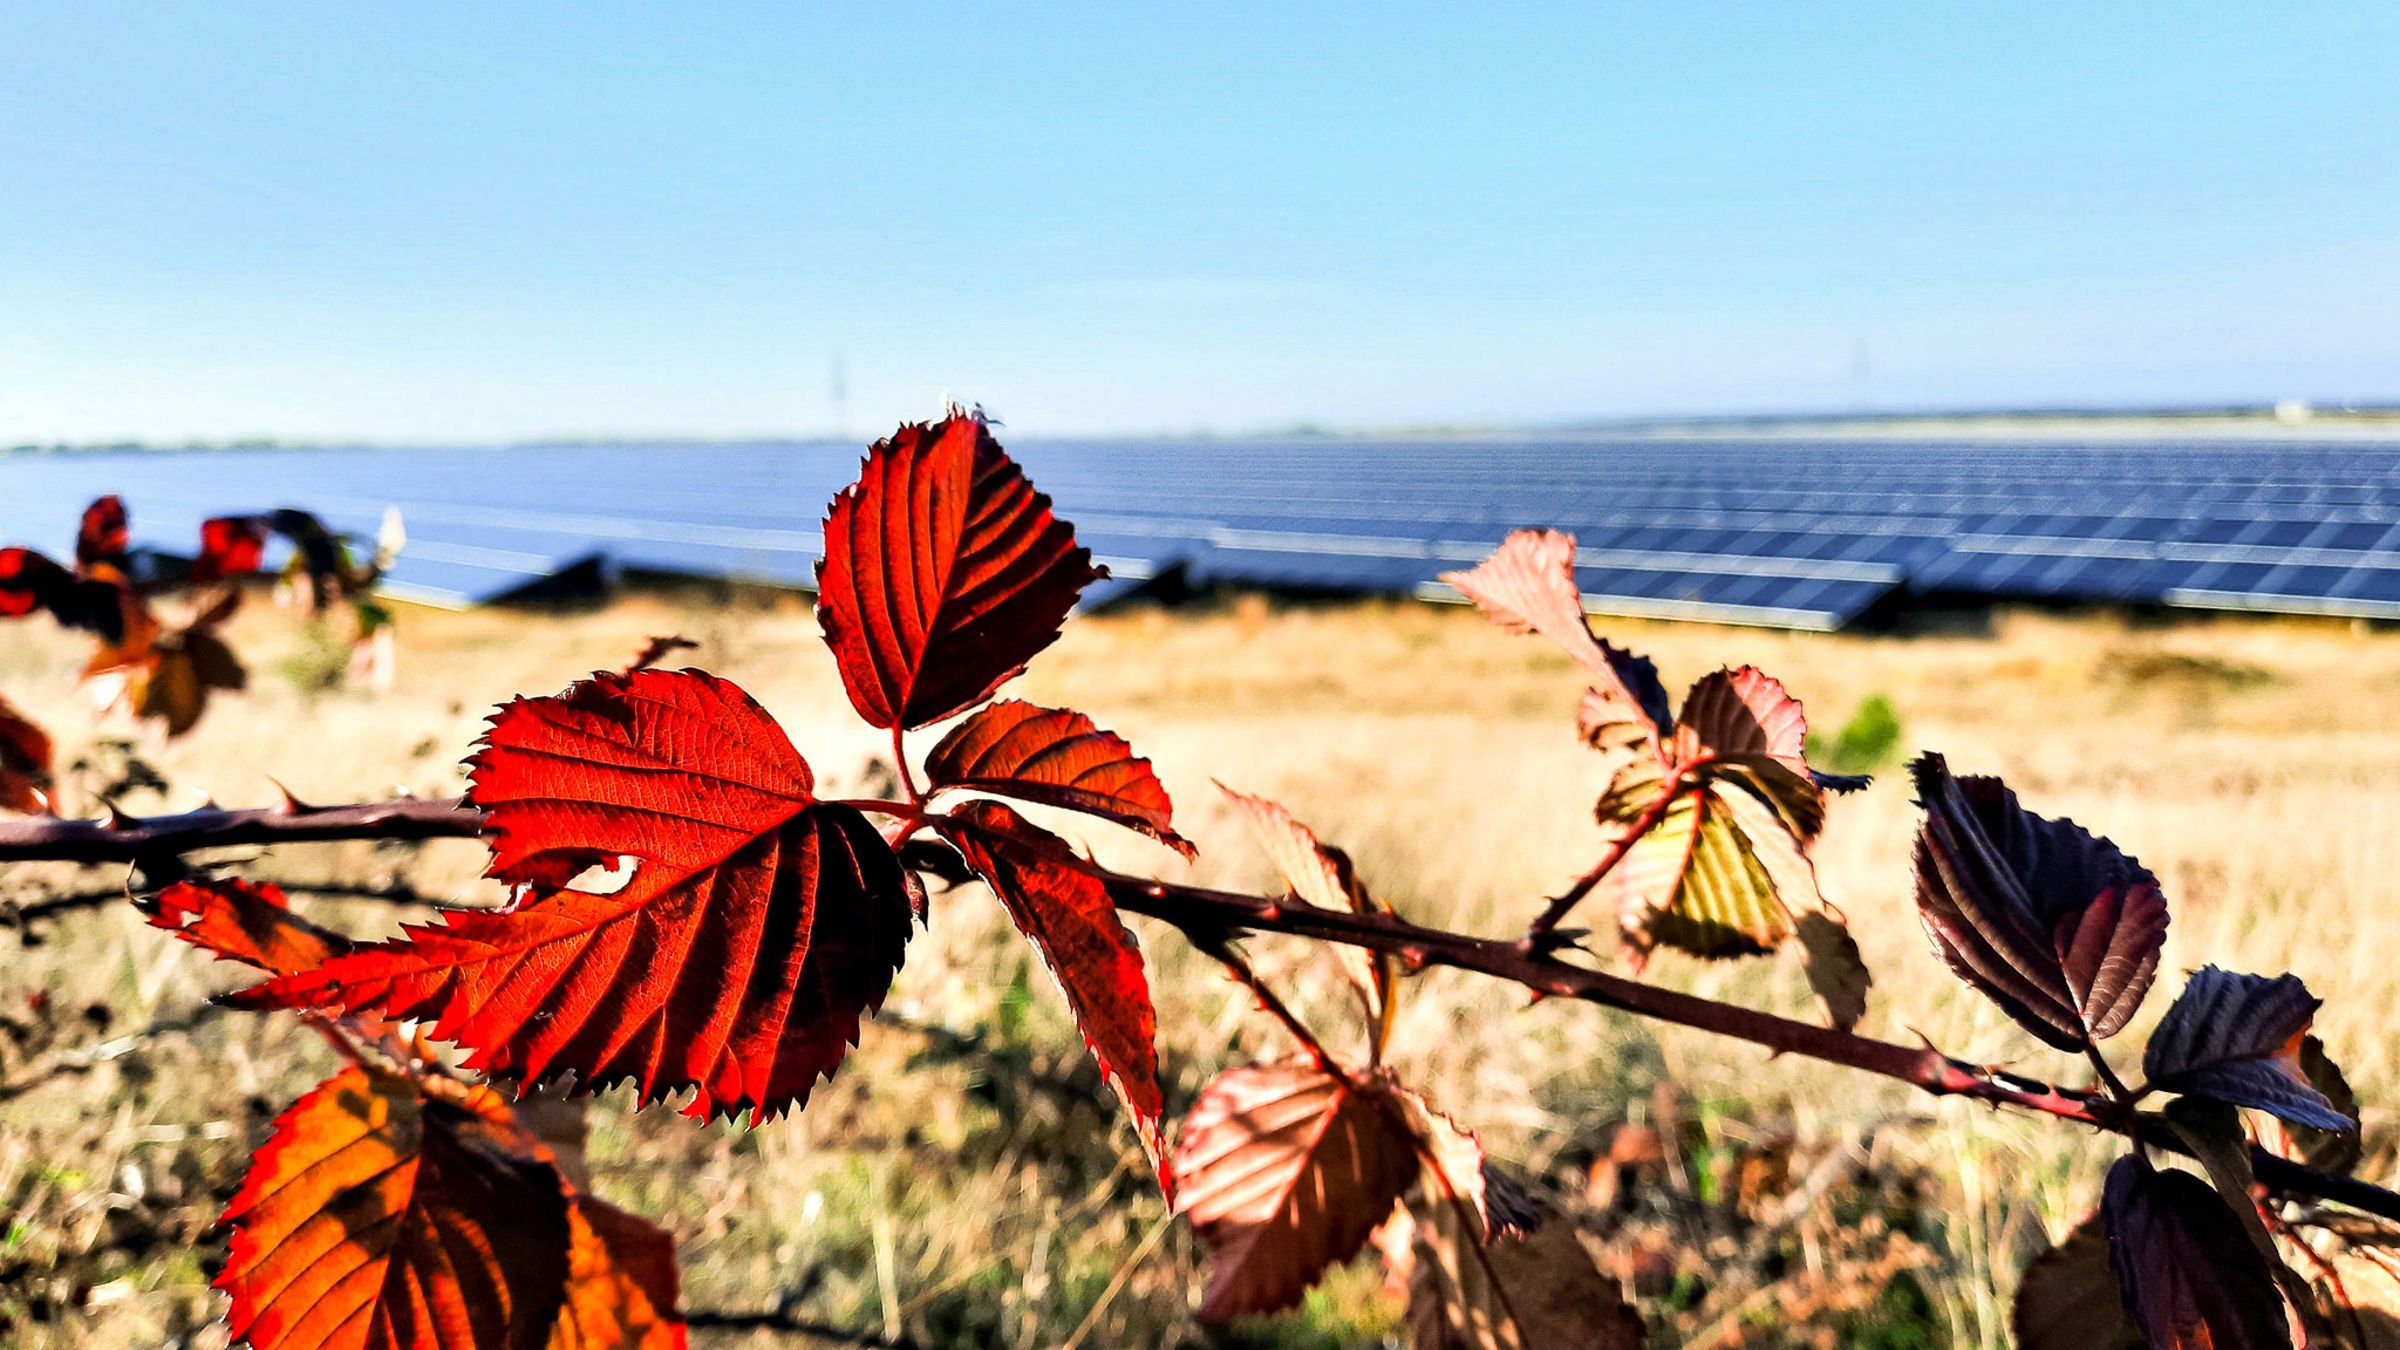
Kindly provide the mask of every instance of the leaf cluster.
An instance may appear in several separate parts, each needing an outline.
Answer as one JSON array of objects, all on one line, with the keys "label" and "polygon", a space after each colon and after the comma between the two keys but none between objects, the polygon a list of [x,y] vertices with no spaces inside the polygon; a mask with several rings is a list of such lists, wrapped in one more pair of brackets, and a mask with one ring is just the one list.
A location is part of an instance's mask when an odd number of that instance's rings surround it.
[{"label": "leaf cluster", "polygon": [[[98,645],[80,678],[97,709],[125,708],[138,718],[156,721],[171,738],[195,727],[213,693],[246,688],[248,672],[220,633],[242,598],[234,582],[262,571],[270,538],[280,537],[290,544],[284,579],[304,594],[312,614],[343,601],[351,606],[359,628],[356,660],[372,656],[390,617],[367,593],[405,544],[398,514],[389,512],[373,556],[357,562],[349,543],[308,512],[287,508],[260,515],[211,517],[202,522],[197,553],[181,558],[132,548],[127,507],[111,494],[89,504],[80,520],[72,568],[26,546],[0,547],[0,619],[47,613],[63,627],[93,635]],[[0,808],[32,812],[50,809],[48,746],[18,713],[0,706]],[[174,591],[189,597],[182,614],[161,618],[151,602]]]},{"label": "leaf cluster", "polygon": [[[233,1335],[252,1345],[659,1346],[678,1344],[671,1242],[583,1190],[572,1148],[546,1135],[516,1094],[580,1095],[629,1084],[634,1102],[761,1126],[803,1107],[858,1042],[935,913],[936,881],[979,881],[1047,969],[1166,1194],[1212,1255],[1202,1317],[1219,1321],[1291,1307],[1330,1269],[1374,1247],[1408,1300],[1419,1346],[1639,1346],[1643,1328],[1574,1228],[1393,1069],[1389,1050],[1408,977],[1444,956],[1551,994],[1611,980],[1621,1007],[2104,1127],[2130,1140],[2092,1224],[2028,1271],[2017,1317],[2027,1345],[2098,1333],[2162,1347],[2341,1343],[2384,1240],[2361,1216],[2271,1192],[2260,1167],[2343,1175],[2359,1161],[2356,1102],[2308,1028],[2319,1003],[2295,977],[2199,970],[2156,1023],[2129,1086],[2106,1045],[2134,1024],[2157,977],[2170,912],[2158,876],[2104,837],[2026,809],[2006,785],[1924,754],[1909,769],[1924,815],[1911,859],[1920,918],[1942,960],[2037,1041],[2088,1064],[2096,1085],[2057,1089],[1856,1035],[1873,982],[1811,859],[1834,797],[1868,784],[1812,767],[1802,704],[1755,667],[1710,671],[1675,703],[1653,664],[1594,633],[1575,587],[1572,536],[1522,530],[1452,583],[1505,629],[1557,643],[1583,675],[1575,732],[1608,767],[1594,815],[1596,858],[1509,943],[1415,927],[1376,896],[1355,861],[1272,801],[1225,790],[1284,884],[1267,900],[1169,888],[1105,872],[1045,823],[1054,811],[1094,818],[1192,856],[1153,766],[1084,713],[999,696],[1050,643],[1099,567],[976,414],[956,413],[879,441],[826,513],[817,612],[849,704],[894,754],[889,796],[836,799],[768,710],[727,679],[661,663],[685,642],[655,638],[630,665],[499,707],[469,759],[468,792],[505,908],[451,912],[366,942],[302,922],[272,889],[229,880],[174,885],[147,901],[154,924],[267,976],[226,1003],[306,1018],[352,1063],[285,1113],[228,1212]],[[1123,908],[1163,917],[1249,990],[1295,1045],[1292,1056],[1227,1068],[1206,1085],[1170,1141],[1149,979]],[[103,500],[71,572],[18,549],[0,555],[0,603],[143,644],[153,686],[181,659],[205,688],[210,621],[153,633],[125,571],[122,509]],[[1601,976],[1564,920],[1587,898],[1608,906],[1618,952],[1637,974],[1663,952],[1724,961],[1794,951],[1821,1005],[1825,1027]],[[1337,1054],[1250,965],[1246,943],[1271,930],[1323,936],[1357,1011],[1357,1052]],[[284,514],[211,521],[187,582],[256,571],[269,533],[285,535],[325,604],[375,572]],[[47,741],[0,705],[0,804],[39,805]],[[906,734],[937,728],[935,744],[912,759]]]}]

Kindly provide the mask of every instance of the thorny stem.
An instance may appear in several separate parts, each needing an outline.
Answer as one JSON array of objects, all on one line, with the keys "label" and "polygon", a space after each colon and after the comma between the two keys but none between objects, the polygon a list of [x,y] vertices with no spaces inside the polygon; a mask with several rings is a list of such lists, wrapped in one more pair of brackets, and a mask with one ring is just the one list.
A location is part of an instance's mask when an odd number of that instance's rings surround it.
[{"label": "thorny stem", "polygon": [[185,853],[204,849],[284,843],[361,839],[408,841],[448,837],[474,837],[482,829],[483,817],[458,798],[428,799],[407,798],[325,807],[292,804],[259,810],[229,811],[214,807],[159,817],[80,820],[37,817],[0,823],[0,863],[45,860],[85,863],[134,863],[171,861]]},{"label": "thorny stem", "polygon": [[1630,850],[1662,820],[1680,793],[1684,779],[1684,771],[1679,769],[1669,776],[1660,795],[1610,846],[1595,865],[1563,893],[1551,900],[1547,908],[1528,927],[1523,943],[1529,952],[1544,946],[1543,941],[1566,915],[1623,860]]},{"label": "thorny stem", "polygon": [[[1934,1095],[1960,1096],[2091,1125],[2170,1151],[2186,1152],[2180,1138],[2108,1095],[2050,1085],[1948,1057],[1931,1047],[1888,1042],[1651,985],[1560,960],[1518,941],[1487,939],[1413,924],[1395,915],[1319,908],[1281,898],[1234,893],[1094,869],[1118,908],[1167,922],[1212,954],[1241,932],[1276,933],[1391,953],[1410,971],[1441,965],[1520,985],[1540,996],[1570,998],[1893,1079]],[[0,862],[42,860],[171,864],[185,853],[222,847],[325,840],[471,837],[480,831],[483,816],[459,799],[402,799],[388,802],[230,812],[215,808],[146,820],[85,821],[33,818],[0,823]],[[2338,1202],[2388,1219],[2400,1220],[2400,1194],[2350,1177],[2330,1174],[2252,1146],[2250,1159],[2256,1179],[2278,1192]]]},{"label": "thorny stem", "polygon": [[1316,1066],[1348,1087],[1354,1087],[1339,1062],[1281,997],[1265,984],[1243,956],[1229,949],[1218,947],[1207,952],[1222,964],[1235,981],[1245,986],[1255,997],[1261,1009],[1273,1016],[1312,1057]]}]

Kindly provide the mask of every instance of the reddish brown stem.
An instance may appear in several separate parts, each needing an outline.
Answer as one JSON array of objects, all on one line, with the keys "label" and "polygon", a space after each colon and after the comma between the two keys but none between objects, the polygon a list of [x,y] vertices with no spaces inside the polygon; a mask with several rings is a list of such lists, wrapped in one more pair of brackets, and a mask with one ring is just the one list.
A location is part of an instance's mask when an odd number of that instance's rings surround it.
[{"label": "reddish brown stem", "polygon": [[2086,1045],[2087,1058],[2094,1068],[2102,1085],[2115,1101],[2129,1106],[2135,1097],[2110,1066],[2103,1052],[2095,1045]]},{"label": "reddish brown stem", "polygon": [[910,803],[921,807],[925,800],[925,795],[916,781],[905,749],[903,728],[896,724],[890,730],[890,740],[897,777]]},{"label": "reddish brown stem", "polygon": [[[1541,996],[1571,998],[1904,1082],[1932,1094],[1962,1096],[2096,1126],[2172,1151],[2184,1151],[2179,1140],[2105,1095],[2035,1082],[1947,1057],[1931,1047],[1887,1042],[1667,989],[1562,961],[1515,941],[1486,939],[1412,924],[1390,913],[1362,914],[1103,871],[1099,875],[1118,907],[1167,922],[1211,953],[1241,931],[1281,934],[1389,952],[1412,970],[1437,964],[1521,985]],[[142,862],[213,848],[346,839],[418,839],[474,836],[483,817],[458,799],[402,799],[387,802],[230,812],[213,808],[180,815],[106,822],[29,818],[0,824],[0,861]],[[2400,1222],[2400,1194],[2293,1162],[2253,1146],[2250,1159],[2257,1179],[2280,1192],[2329,1200]]]},{"label": "reddish brown stem", "polygon": [[[1934,1095],[1953,1095],[2045,1114],[2134,1137],[2154,1146],[2185,1153],[2180,1140],[2100,1094],[2042,1083],[1951,1058],[1928,1046],[1902,1045],[1711,1000],[1530,953],[1518,942],[1484,939],[1417,926],[1389,914],[1361,914],[1104,872],[1103,879],[1118,907],[1151,916],[1191,933],[1203,947],[1241,930],[1278,933],[1390,952],[1411,968],[1439,964],[1519,984],[1540,995],[1571,998],[1756,1044],[1779,1054],[1793,1054],[1894,1079]],[[2250,1158],[2258,1180],[2284,1193],[2315,1196],[2400,1221],[2400,1194],[2350,1178],[2320,1172],[2253,1146]]]},{"label": "reddish brown stem", "polygon": [[1347,1086],[1353,1086],[1338,1061],[1282,998],[1260,980],[1255,971],[1241,955],[1218,947],[1210,952],[1237,982],[1245,986],[1255,997],[1261,1009],[1276,1019],[1313,1059],[1318,1067]]},{"label": "reddish brown stem", "polygon": [[1637,843],[1661,822],[1679,794],[1683,780],[1683,771],[1679,770],[1668,778],[1660,795],[1611,845],[1594,866],[1559,896],[1553,898],[1545,909],[1528,927],[1524,944],[1529,952],[1545,945],[1542,940],[1556,928],[1560,921],[1617,866]]},{"label": "reddish brown stem", "polygon": [[45,860],[87,863],[133,863],[215,848],[354,839],[413,840],[476,836],[482,828],[483,816],[458,798],[427,799],[402,797],[387,801],[322,807],[300,804],[234,812],[212,807],[170,816],[84,820],[32,817],[0,823],[0,863]]},{"label": "reddish brown stem", "polygon": [[878,814],[904,820],[915,821],[924,819],[927,814],[920,804],[876,798],[861,798],[857,799],[821,799],[822,804],[844,806],[863,812]]}]

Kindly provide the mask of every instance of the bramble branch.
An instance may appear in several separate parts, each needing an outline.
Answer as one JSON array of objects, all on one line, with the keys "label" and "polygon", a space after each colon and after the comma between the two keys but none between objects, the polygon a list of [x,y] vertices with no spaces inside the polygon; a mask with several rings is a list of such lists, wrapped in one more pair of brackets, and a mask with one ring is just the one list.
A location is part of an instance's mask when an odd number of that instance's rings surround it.
[{"label": "bramble branch", "polygon": [[[1395,916],[1323,909],[1293,900],[1228,892],[1103,871],[1100,876],[1117,907],[1166,922],[1207,952],[1244,933],[1273,933],[1388,952],[1412,971],[1439,965],[1517,984],[1542,997],[1571,998],[1904,1082],[1933,1095],[1959,1096],[2066,1119],[2134,1137],[2169,1152],[2188,1152],[2178,1136],[2149,1117],[2119,1109],[2105,1093],[2047,1084],[1951,1058],[1930,1047],[1888,1042],[1647,984],[1564,961],[1517,940],[1488,939],[1417,925]],[[139,863],[215,848],[358,839],[405,840],[476,836],[483,816],[460,798],[397,800],[318,807],[297,802],[250,811],[203,810],[167,816],[89,821],[31,818],[0,823],[0,860]],[[2329,1200],[2400,1222],[2400,1194],[2355,1179],[2326,1173],[2253,1147],[2250,1158],[2258,1181],[2279,1192]],[[938,859],[926,858],[922,870],[943,871]]]},{"label": "bramble branch", "polygon": [[1545,909],[1528,927],[1526,941],[1537,944],[1552,942],[1557,926],[1567,914],[1621,863],[1634,846],[1664,819],[1683,790],[1683,770],[1678,770],[1667,779],[1657,797],[1642,814],[1626,826],[1595,865],[1564,892],[1550,901]]},{"label": "bramble branch", "polygon": [[86,863],[136,863],[214,848],[362,839],[402,841],[450,837],[472,838],[481,830],[482,816],[456,797],[435,799],[403,797],[381,802],[315,806],[291,800],[277,807],[238,811],[209,807],[185,813],[142,818],[119,816],[89,821],[34,816],[0,823],[0,862],[55,861]]}]

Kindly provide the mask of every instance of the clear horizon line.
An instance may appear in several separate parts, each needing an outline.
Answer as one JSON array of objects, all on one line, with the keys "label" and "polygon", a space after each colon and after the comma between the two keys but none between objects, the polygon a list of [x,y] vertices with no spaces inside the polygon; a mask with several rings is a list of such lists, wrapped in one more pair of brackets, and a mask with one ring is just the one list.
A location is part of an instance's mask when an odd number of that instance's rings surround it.
[{"label": "clear horizon line", "polygon": [[[2183,403],[2156,405],[2060,405],[1636,414],[1529,421],[1434,419],[1385,423],[1336,423],[1305,419],[1246,427],[1143,428],[1021,433],[1041,440],[1237,440],[1291,438],[1353,439],[1479,436],[1517,437],[1672,429],[1794,427],[1925,422],[1986,423],[2061,421],[2125,422],[2269,420],[2279,427],[2303,429],[2322,418],[2331,427],[2400,423],[2400,400],[2323,404],[2303,399],[2278,402]],[[414,438],[372,435],[192,437],[178,440],[133,438],[0,442],[0,453],[270,449],[400,449],[473,446],[516,447],[580,445],[746,445],[780,443],[869,443],[853,430],[817,429],[724,434],[677,432],[567,432],[481,437]]]}]

